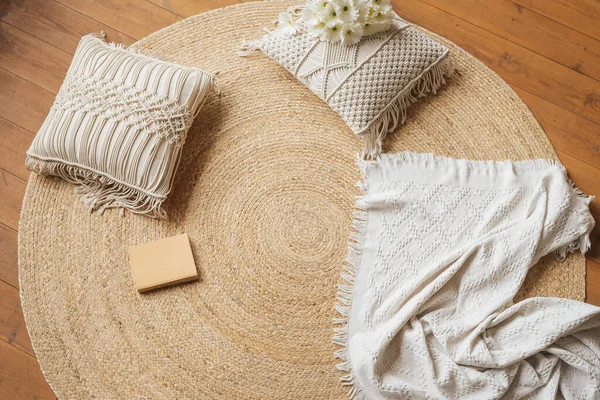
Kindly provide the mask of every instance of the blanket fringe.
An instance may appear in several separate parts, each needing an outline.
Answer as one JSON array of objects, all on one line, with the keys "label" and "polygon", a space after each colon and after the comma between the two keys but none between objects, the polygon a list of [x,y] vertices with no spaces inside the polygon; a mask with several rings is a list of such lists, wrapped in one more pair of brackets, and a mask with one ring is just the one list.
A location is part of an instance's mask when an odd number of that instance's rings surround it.
[{"label": "blanket fringe", "polygon": [[352,230],[348,244],[348,253],[345,265],[340,275],[342,283],[338,285],[338,290],[335,307],[336,315],[333,319],[334,329],[333,343],[342,347],[334,352],[334,357],[341,361],[336,365],[338,370],[346,373],[340,377],[343,386],[350,386],[349,397],[353,400],[367,400],[366,395],[355,381],[355,377],[352,368],[348,346],[348,322],[350,315],[354,286],[357,272],[362,256],[364,238],[366,234],[368,215],[363,198],[367,189],[365,174],[367,165],[363,161],[359,160],[364,183],[358,183],[362,194],[357,198],[356,207],[353,215]]},{"label": "blanket fringe", "polygon": [[[535,170],[539,170],[554,167],[560,168],[566,175],[566,169],[559,161],[550,159],[538,159],[517,161],[507,160],[498,161],[492,160],[479,160],[457,159],[436,155],[432,153],[422,153],[405,151],[396,154],[388,153],[381,154],[376,157],[377,164],[386,165],[393,167],[410,166],[425,169],[441,169],[454,168],[472,171],[484,172],[488,171],[501,172],[507,170],[518,172],[525,172]],[[366,165],[372,165],[368,161]]]},{"label": "blanket fringe", "polygon": [[445,78],[451,77],[455,70],[454,60],[446,52],[440,59],[407,85],[396,97],[364,131],[358,134],[363,138],[364,143],[364,147],[362,155],[364,159],[373,159],[382,152],[382,143],[388,132],[393,132],[398,126],[404,124],[407,118],[407,109],[420,98],[425,96],[431,93],[436,94],[438,89],[446,83]]},{"label": "blanket fringe", "polygon": [[60,177],[66,181],[77,185],[74,190],[90,213],[96,210],[98,214],[102,214],[106,209],[115,208],[120,208],[123,216],[125,208],[133,213],[145,215],[154,218],[165,219],[168,215],[162,207],[165,198],[159,197],[153,197],[142,191],[92,171],[75,166],[53,161],[41,160],[28,156],[26,160],[26,168],[41,175],[52,175]]},{"label": "blanket fringe", "polygon": [[[590,235],[595,225],[592,217],[590,216],[592,220],[590,226],[587,231],[582,234],[579,238],[568,244],[554,251],[554,257],[560,262],[566,261],[567,255],[580,251],[583,256],[590,249],[591,245]],[[589,210],[589,206],[595,197],[586,195],[569,179],[568,180],[571,186],[571,191],[575,196],[578,203],[576,207],[585,210]]]}]

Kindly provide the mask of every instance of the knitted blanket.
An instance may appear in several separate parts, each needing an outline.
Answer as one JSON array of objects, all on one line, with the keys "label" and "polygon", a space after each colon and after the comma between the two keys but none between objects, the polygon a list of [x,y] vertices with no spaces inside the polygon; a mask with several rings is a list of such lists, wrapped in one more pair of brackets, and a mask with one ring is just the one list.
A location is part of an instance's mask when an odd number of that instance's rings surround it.
[{"label": "knitted blanket", "polygon": [[342,380],[350,386],[353,399],[598,399],[600,390],[600,309],[591,305],[559,298],[531,298],[515,304],[513,299],[523,282],[529,269],[544,255],[554,252],[559,259],[578,249],[584,252],[589,246],[588,236],[595,222],[588,209],[591,200],[572,186],[563,167],[555,161],[496,162],[457,160],[423,154],[406,153],[399,155],[382,155],[377,162],[361,162],[364,195],[358,200],[347,268],[342,277],[349,283],[340,287],[336,335],[334,341],[343,346],[335,355],[343,361],[337,366],[348,374]]}]

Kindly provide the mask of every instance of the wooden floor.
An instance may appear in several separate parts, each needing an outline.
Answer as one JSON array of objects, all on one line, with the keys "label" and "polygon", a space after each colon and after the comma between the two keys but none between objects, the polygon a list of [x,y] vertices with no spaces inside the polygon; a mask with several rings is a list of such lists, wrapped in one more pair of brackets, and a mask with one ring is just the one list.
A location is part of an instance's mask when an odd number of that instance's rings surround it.
[{"label": "wooden floor", "polygon": [[[84,34],[105,30],[108,40],[128,44],[183,18],[215,8],[237,3],[230,0],[0,0],[0,399],[54,399],[54,395],[42,376],[27,333],[20,307],[17,271],[17,234],[20,209],[29,173],[24,166],[25,153],[49,109],[64,77],[79,39]],[[530,108],[545,130],[572,179],[584,192],[598,196],[590,207],[600,223],[600,2],[595,0],[398,0],[393,2],[397,12],[406,19],[447,37],[477,57],[507,81]],[[587,301],[600,306],[600,228],[592,234],[593,247],[587,262]]]}]

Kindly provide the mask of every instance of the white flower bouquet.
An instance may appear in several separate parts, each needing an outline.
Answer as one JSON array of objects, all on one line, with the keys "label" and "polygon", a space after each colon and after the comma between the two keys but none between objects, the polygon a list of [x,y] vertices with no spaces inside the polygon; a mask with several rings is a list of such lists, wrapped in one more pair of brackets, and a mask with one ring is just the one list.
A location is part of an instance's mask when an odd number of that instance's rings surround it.
[{"label": "white flower bouquet", "polygon": [[301,28],[303,23],[308,33],[312,36],[324,41],[335,43],[340,42],[346,45],[354,45],[364,36],[369,36],[390,28],[395,15],[389,0],[309,0],[306,4],[300,7],[300,11],[296,13],[284,12],[279,15],[279,26],[281,31],[290,35],[295,35]]}]

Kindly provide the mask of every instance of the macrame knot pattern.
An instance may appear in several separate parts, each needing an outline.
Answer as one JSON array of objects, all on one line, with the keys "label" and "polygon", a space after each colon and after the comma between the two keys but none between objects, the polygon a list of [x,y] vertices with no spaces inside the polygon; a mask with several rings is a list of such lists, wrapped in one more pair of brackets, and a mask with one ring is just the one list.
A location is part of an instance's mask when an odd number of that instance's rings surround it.
[{"label": "macrame knot pattern", "polygon": [[185,141],[187,132],[194,117],[186,104],[179,104],[177,100],[168,98],[132,85],[100,77],[70,73],[65,80],[53,106],[54,110],[77,111],[84,112],[91,115],[100,116],[108,120],[119,121],[147,135],[155,135],[166,140],[170,144],[182,146]]}]

